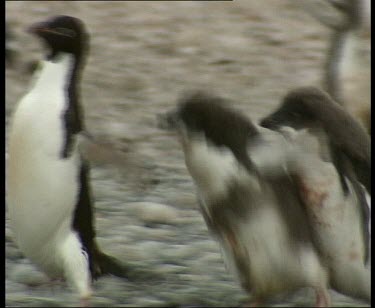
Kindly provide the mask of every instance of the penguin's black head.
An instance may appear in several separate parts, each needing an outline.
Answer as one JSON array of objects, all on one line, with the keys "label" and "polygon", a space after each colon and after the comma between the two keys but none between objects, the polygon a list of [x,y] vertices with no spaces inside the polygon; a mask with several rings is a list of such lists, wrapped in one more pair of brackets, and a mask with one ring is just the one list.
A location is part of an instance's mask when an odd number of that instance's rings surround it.
[{"label": "penguin's black head", "polygon": [[248,118],[238,111],[230,107],[228,102],[222,98],[200,91],[187,96],[183,97],[178,103],[175,109],[163,115],[159,116],[159,126],[162,128],[174,129],[186,140],[198,135],[203,136],[212,144],[219,147],[224,146],[229,147],[234,153],[246,147],[248,141],[258,133],[256,128]]},{"label": "penguin's black head", "polygon": [[206,133],[208,132],[209,128],[218,127],[220,126],[219,122],[221,118],[226,117],[232,113],[225,107],[223,99],[203,92],[196,92],[187,97],[181,99],[178,104],[177,113],[177,119],[178,117],[190,131]]},{"label": "penguin's black head", "polygon": [[285,96],[281,105],[277,110],[265,118],[260,123],[260,125],[266,128],[275,130],[283,126],[293,127],[295,129],[309,128],[319,123],[324,113],[324,110],[329,108],[331,103],[330,98],[322,91],[313,87],[303,87],[291,91]]},{"label": "penguin's black head", "polygon": [[60,15],[51,18],[43,22],[39,22],[32,25],[28,30],[42,39],[47,45],[51,51],[51,54],[47,58],[52,58],[60,52],[70,53],[79,56],[87,49],[88,41],[89,36],[82,21],[80,19],[64,15]]},{"label": "penguin's black head", "polygon": [[193,133],[195,132],[204,134],[209,126],[214,126],[216,121],[215,116],[216,113],[220,113],[224,112],[221,110],[224,106],[221,105],[223,99],[212,96],[202,92],[196,92],[186,97],[182,98],[178,103],[176,108],[168,112],[158,116],[159,126],[161,129],[175,130],[181,133],[181,130]]}]

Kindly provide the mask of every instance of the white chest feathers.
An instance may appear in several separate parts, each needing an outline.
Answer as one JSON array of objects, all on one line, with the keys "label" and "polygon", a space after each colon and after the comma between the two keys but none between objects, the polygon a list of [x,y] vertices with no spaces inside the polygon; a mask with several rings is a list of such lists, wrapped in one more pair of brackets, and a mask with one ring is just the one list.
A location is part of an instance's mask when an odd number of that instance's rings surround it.
[{"label": "white chest feathers", "polygon": [[206,201],[217,199],[226,195],[230,184],[234,180],[250,180],[250,176],[244,167],[241,166],[231,151],[225,147],[218,147],[212,144],[203,137],[205,136],[196,136],[189,140],[184,150],[186,165],[200,193]]},{"label": "white chest feathers", "polygon": [[73,154],[67,159],[61,159],[60,154],[65,142],[65,128],[63,120],[63,116],[67,106],[68,99],[67,86],[73,66],[73,58],[68,55],[62,55],[57,62],[44,62],[32,87],[20,102],[13,118],[9,140],[9,157],[7,167],[7,202],[12,228],[20,248],[27,254],[27,250],[37,250],[49,236],[52,236],[65,219],[71,219],[78,192],[79,156],[74,145]]},{"label": "white chest feathers", "polygon": [[15,154],[14,147],[21,148],[31,154],[40,151],[47,155],[56,156],[56,151],[60,148],[64,134],[63,119],[64,112],[68,106],[68,94],[67,87],[73,65],[73,61],[72,57],[68,55],[63,55],[58,62],[42,62],[42,68],[36,74],[34,83],[29,91],[21,100],[13,117],[10,139],[10,150]]}]

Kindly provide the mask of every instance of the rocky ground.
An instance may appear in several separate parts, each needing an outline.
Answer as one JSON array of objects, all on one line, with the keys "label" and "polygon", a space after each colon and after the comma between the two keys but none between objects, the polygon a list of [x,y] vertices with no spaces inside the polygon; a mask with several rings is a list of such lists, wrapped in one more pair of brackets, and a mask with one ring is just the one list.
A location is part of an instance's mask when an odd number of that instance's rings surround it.
[{"label": "rocky ground", "polygon": [[[127,281],[112,277],[104,277],[94,284],[93,306],[187,307],[198,306],[236,306],[246,299],[246,295],[225,268],[217,243],[211,239],[197,207],[192,181],[185,168],[182,152],[176,140],[156,127],[156,115],[173,107],[181,93],[196,89],[205,89],[232,100],[235,107],[255,121],[270,112],[288,90],[299,86],[320,84],[329,32],[289,0],[238,0],[231,2],[184,1],[178,2],[157,1],[151,2],[116,1],[69,2],[57,1],[7,1],[6,6],[6,18],[15,35],[14,47],[17,51],[15,65],[6,69],[6,120],[7,124],[16,103],[29,86],[32,63],[41,57],[42,49],[38,41],[23,31],[30,24],[56,14],[64,14],[79,17],[85,22],[91,34],[91,48],[82,83],[82,96],[88,130],[102,142],[113,147],[119,154],[116,160],[103,160],[98,151],[93,152],[92,187],[96,202],[96,220],[98,240],[104,250],[129,263],[135,273],[136,279]],[[50,286],[46,277],[24,258],[13,242],[7,219],[6,224],[6,306],[75,306],[78,300],[63,282]],[[273,306],[310,306],[314,301],[314,294],[308,290],[303,290]],[[338,307],[360,305],[360,303],[332,292],[334,305]]]}]

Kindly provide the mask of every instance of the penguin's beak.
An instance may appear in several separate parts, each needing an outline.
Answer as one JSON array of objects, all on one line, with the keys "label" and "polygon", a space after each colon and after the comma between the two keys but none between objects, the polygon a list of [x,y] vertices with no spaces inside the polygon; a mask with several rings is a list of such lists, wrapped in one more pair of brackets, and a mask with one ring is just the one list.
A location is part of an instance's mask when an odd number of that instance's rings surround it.
[{"label": "penguin's beak", "polygon": [[38,22],[33,24],[26,29],[27,32],[33,34],[38,34],[47,30],[46,24]]},{"label": "penguin's beak", "polygon": [[45,33],[49,33],[54,32],[50,27],[48,23],[46,22],[37,22],[28,27],[26,31],[29,33],[37,35],[39,35],[39,36]]}]

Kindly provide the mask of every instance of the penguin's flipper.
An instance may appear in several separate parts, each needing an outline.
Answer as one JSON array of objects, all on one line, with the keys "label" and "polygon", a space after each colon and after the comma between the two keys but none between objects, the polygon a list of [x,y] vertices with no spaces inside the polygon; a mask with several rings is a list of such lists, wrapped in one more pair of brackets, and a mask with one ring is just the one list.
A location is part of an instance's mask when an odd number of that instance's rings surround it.
[{"label": "penguin's flipper", "polygon": [[334,144],[331,143],[330,149],[332,161],[339,175],[341,186],[345,196],[347,196],[349,192],[349,188],[347,183],[344,176],[348,176],[348,174],[352,168],[348,165],[347,166],[347,161],[345,157]]},{"label": "penguin's flipper", "polygon": [[344,194],[346,195],[349,193],[349,189],[348,185],[346,181],[347,179],[351,183],[356,197],[358,201],[358,211],[360,211],[362,220],[362,229],[364,244],[364,263],[367,264],[369,259],[369,248],[370,232],[369,228],[370,216],[370,210],[368,201],[366,198],[366,189],[362,186],[361,182],[357,178],[357,174],[354,167],[351,162],[346,156],[341,154],[337,151],[333,150],[332,152],[336,154],[334,162],[338,171]]},{"label": "penguin's flipper", "polygon": [[362,217],[362,228],[364,244],[364,264],[367,265],[369,260],[370,249],[369,244],[370,246],[370,220],[371,216],[370,209],[370,205],[366,197],[366,192],[365,190],[358,181],[353,182],[353,187],[355,191],[356,195],[358,199],[358,204],[359,204]]},{"label": "penguin's flipper", "polygon": [[[364,263],[367,264],[369,260],[369,252],[370,230],[370,225],[369,227],[370,219],[370,205],[366,197],[366,191],[368,191],[367,184],[360,181],[358,177],[358,169],[355,168],[356,166],[350,158],[345,157],[345,155],[341,157],[342,159],[341,169],[345,175],[352,184],[353,189],[355,194],[358,201],[358,205],[362,220],[362,229],[364,244]],[[369,195],[371,195],[371,191],[369,191]]]},{"label": "penguin's flipper", "polygon": [[325,130],[330,139],[331,147],[335,149],[337,159],[337,156],[345,156],[353,167],[353,170],[357,179],[365,186],[371,196],[371,141],[370,137],[362,126],[348,113],[342,110],[343,111],[335,113],[338,115],[335,119],[336,123],[332,126],[332,122],[325,125]]}]

